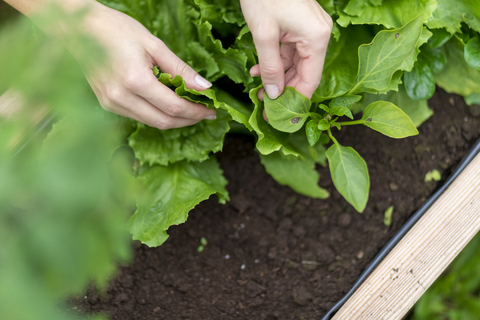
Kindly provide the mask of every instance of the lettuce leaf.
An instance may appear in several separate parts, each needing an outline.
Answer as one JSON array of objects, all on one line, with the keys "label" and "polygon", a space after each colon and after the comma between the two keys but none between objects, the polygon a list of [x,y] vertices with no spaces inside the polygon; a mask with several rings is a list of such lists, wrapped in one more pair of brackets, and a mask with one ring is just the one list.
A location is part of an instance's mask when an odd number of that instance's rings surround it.
[{"label": "lettuce leaf", "polygon": [[340,16],[337,21],[343,28],[351,24],[378,24],[382,25],[388,29],[399,28],[403,26],[420,15],[422,16],[422,21],[426,23],[431,16],[437,5],[436,0],[386,0],[382,2],[373,3],[367,0],[352,0],[349,2],[341,0],[338,6],[341,10],[338,10]]},{"label": "lettuce leaf", "polygon": [[246,53],[238,49],[230,48],[224,49],[220,40],[214,38],[211,31],[213,26],[207,21],[201,21],[199,20],[193,23],[197,29],[199,41],[202,46],[211,53],[219,68],[219,72],[210,75],[210,80],[214,81],[225,75],[227,76],[236,83],[242,83],[247,85],[254,80],[249,74],[246,66],[248,58]]},{"label": "lettuce leaf", "polygon": [[347,28],[340,28],[342,36],[337,41],[331,40],[328,47],[320,85],[316,90],[311,100],[315,102],[320,102],[340,96],[348,92],[353,87],[357,73],[358,67],[358,49],[360,45],[370,43],[374,36],[367,26],[350,26]]},{"label": "lettuce leaf", "polygon": [[134,239],[140,240],[149,246],[160,246],[168,237],[167,231],[170,226],[180,224],[186,221],[189,211],[202,201],[207,199],[213,194],[217,194],[220,203],[224,203],[230,198],[225,188],[227,181],[223,176],[222,171],[214,157],[200,163],[183,161],[166,166],[155,166],[148,168],[138,175],[137,179],[143,189],[137,200],[137,210],[129,220],[128,224]]},{"label": "lettuce leaf", "polygon": [[[228,122],[232,119],[246,126],[248,130],[253,130],[248,121],[252,112],[235,98],[220,89],[209,89],[202,92],[187,88],[184,80],[178,75],[172,79],[169,74],[163,73],[158,75],[159,81],[168,86],[175,89],[177,95],[190,101],[203,104],[208,107],[217,109],[217,118],[213,120],[204,120],[194,125],[186,127],[166,130],[159,130],[137,122],[135,131],[129,136],[128,141],[141,165],[147,164],[151,166],[156,164],[165,165],[183,160],[196,161],[203,161],[207,159],[210,153],[222,150],[225,135],[230,129]],[[223,100],[219,102],[217,95]]]},{"label": "lettuce leaf", "polygon": [[447,60],[447,63],[444,69],[439,73],[435,75],[436,83],[447,92],[461,95],[465,97],[475,94],[480,94],[480,72],[470,67],[464,58],[464,49],[462,44],[454,38],[447,43],[444,47]]},{"label": "lettuce leaf", "polygon": [[159,81],[173,89],[173,87],[177,95],[190,101],[203,104],[210,108],[214,108],[226,110],[231,115],[232,119],[246,126],[251,131],[252,129],[248,121],[251,114],[251,111],[240,101],[222,90],[215,87],[202,91],[197,91],[193,89],[188,89],[184,80],[178,75],[173,78],[168,73],[162,73],[158,75]]},{"label": "lettuce leaf", "polygon": [[136,156],[139,160],[141,165],[146,164],[153,166],[154,164],[167,165],[181,160],[198,161],[203,161],[208,159],[210,152],[217,152],[222,150],[225,135],[230,129],[228,123],[230,118],[227,112],[222,110],[217,110],[217,119],[213,120],[204,120],[192,126],[185,127],[166,130],[161,130],[144,125],[139,123],[135,132],[132,133],[128,139],[130,147],[134,150]]},{"label": "lettuce leaf", "polygon": [[454,34],[461,31],[461,22],[468,24],[474,31],[480,32],[480,8],[478,0],[437,0],[438,4],[437,10],[434,11],[432,16],[427,25],[430,28],[445,28],[449,33]]},{"label": "lettuce leaf", "polygon": [[204,21],[208,21],[214,25],[218,31],[223,31],[220,29],[232,28],[231,24],[235,24],[240,27],[246,24],[246,23],[241,10],[239,1],[225,0],[194,0],[195,4],[197,5],[200,10],[201,18]]}]

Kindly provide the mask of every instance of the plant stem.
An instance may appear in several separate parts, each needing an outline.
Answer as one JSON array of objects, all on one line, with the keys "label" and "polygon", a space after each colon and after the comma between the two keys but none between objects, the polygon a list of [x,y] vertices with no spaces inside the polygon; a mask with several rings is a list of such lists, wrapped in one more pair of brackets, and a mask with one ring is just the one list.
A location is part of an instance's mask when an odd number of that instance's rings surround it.
[{"label": "plant stem", "polygon": [[331,132],[331,130],[329,127],[327,130],[328,135],[330,138],[334,143],[335,144],[339,145],[338,141],[334,138]]},{"label": "plant stem", "polygon": [[339,125],[344,126],[353,125],[364,124],[366,120],[360,119],[359,120],[343,122],[337,122]]}]

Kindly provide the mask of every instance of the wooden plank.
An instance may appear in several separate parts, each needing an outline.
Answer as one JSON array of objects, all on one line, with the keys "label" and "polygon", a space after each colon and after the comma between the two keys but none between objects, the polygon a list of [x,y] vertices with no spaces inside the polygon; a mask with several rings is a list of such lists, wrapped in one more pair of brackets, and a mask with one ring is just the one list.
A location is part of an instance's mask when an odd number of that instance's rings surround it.
[{"label": "wooden plank", "polygon": [[480,229],[480,153],[474,159],[464,170],[397,245],[336,314],[332,319],[336,320],[361,319],[389,320],[402,319],[426,290],[442,273],[457,255],[475,235]]}]

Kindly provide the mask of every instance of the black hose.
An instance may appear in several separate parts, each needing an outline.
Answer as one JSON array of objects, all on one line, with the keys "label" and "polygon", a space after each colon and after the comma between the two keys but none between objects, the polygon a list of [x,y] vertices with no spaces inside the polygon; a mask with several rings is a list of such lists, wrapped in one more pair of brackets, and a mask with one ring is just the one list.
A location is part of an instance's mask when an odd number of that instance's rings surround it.
[{"label": "black hose", "polygon": [[387,243],[374,258],[355,282],[349,292],[332,307],[321,320],[329,320],[345,303],[349,299],[365,280],[396,245],[432,205],[460,174],[476,156],[480,151],[480,138],[474,145],[465,157],[464,157],[455,170],[449,177],[440,189],[439,189],[419,208],[401,228]]}]

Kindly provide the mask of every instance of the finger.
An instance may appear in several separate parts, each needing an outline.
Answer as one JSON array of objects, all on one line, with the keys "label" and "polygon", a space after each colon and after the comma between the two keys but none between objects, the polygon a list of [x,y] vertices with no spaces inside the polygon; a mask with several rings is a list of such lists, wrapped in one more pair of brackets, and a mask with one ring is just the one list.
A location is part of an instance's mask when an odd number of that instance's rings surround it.
[{"label": "finger", "polygon": [[257,98],[261,101],[265,100],[263,98],[264,89],[262,87],[257,93]]},{"label": "finger", "polygon": [[[292,67],[293,65],[293,59],[295,52],[295,48],[288,44],[281,44],[280,50],[281,58],[283,65],[283,70],[286,71]],[[252,77],[255,77],[260,76],[260,66],[257,64],[252,67],[249,72]]]},{"label": "finger", "polygon": [[159,42],[154,50],[151,50],[149,53],[155,62],[160,68],[164,72],[171,74],[173,76],[180,75],[185,80],[187,88],[192,89],[199,91],[205,90],[211,87],[213,85],[210,82],[201,76],[182,60],[175,55],[163,42],[159,40]]},{"label": "finger", "polygon": [[271,99],[275,99],[283,92],[284,86],[284,74],[283,63],[280,55],[279,36],[279,32],[277,28],[264,28],[253,34],[253,38],[258,55],[259,63],[260,73],[265,90]]},{"label": "finger", "polygon": [[[329,37],[323,37],[317,41],[313,46],[312,44],[313,40],[307,41],[301,44],[297,44],[298,61],[296,64],[296,75],[289,82],[301,93],[307,97],[310,98],[319,85],[321,80],[322,73]],[[297,60],[295,56],[293,60]]]},{"label": "finger", "polygon": [[311,98],[314,92],[320,84],[322,72],[323,64],[319,64],[311,58],[309,58],[300,60],[296,68],[295,72],[287,84],[296,88],[300,93],[309,98]]},{"label": "finger", "polygon": [[179,97],[170,89],[158,81],[154,75],[147,69],[147,74],[139,74],[137,77],[138,79],[125,84],[128,90],[131,90],[167,115],[189,119],[193,119],[198,121],[204,119],[215,119],[216,115],[215,111],[208,108],[202,104],[194,103]]},{"label": "finger", "polygon": [[294,66],[286,72],[285,76],[285,80],[286,86],[294,86],[291,82],[294,77],[295,77],[297,73],[296,72],[296,67]]},{"label": "finger", "polygon": [[254,65],[250,70],[250,72],[249,70],[251,76],[254,77],[260,76],[260,67],[257,63],[257,65]]},{"label": "finger", "polygon": [[284,71],[286,71],[292,67],[294,63],[293,59],[296,51],[297,50],[290,45],[291,44],[282,43],[280,47],[280,53],[284,68]]},{"label": "finger", "polygon": [[110,104],[106,109],[120,115],[134,119],[147,125],[153,127],[163,130],[182,127],[192,125],[200,121],[195,119],[188,119],[177,117],[173,117],[166,114],[140,97],[136,96],[129,96],[122,102],[128,107],[116,104]]}]

